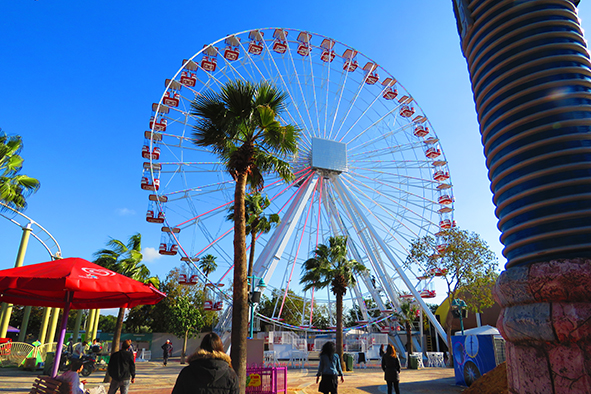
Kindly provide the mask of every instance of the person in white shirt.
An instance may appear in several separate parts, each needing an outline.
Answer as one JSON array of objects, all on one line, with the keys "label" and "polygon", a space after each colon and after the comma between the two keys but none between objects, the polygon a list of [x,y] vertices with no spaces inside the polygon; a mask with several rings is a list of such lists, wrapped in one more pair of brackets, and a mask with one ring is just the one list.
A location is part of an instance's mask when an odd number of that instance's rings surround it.
[{"label": "person in white shirt", "polygon": [[85,341],[82,341],[84,342],[79,343],[75,346],[73,354],[73,358],[80,358],[82,355],[86,353],[87,343],[89,342]]},{"label": "person in white shirt", "polygon": [[79,376],[79,372],[81,372],[83,368],[83,362],[80,360],[72,360],[70,364],[70,370],[67,371],[60,375],[57,379],[61,381],[70,383],[70,394],[85,394],[89,392],[84,390],[84,385],[86,384],[86,380],[80,381]]}]

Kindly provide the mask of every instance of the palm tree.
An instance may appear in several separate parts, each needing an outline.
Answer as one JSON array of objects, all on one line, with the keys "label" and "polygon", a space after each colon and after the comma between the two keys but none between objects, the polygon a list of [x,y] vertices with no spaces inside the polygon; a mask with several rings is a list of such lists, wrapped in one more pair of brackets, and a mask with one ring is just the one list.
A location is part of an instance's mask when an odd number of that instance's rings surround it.
[{"label": "palm tree", "polygon": [[419,314],[419,309],[417,305],[409,301],[406,301],[400,304],[400,312],[396,313],[396,317],[398,318],[398,321],[404,325],[407,335],[407,351],[409,356],[413,352],[412,335],[412,323],[418,318]]},{"label": "palm tree", "polygon": [[355,275],[360,274],[368,269],[365,266],[353,259],[347,259],[347,236],[333,236],[328,238],[328,245],[319,244],[314,251],[314,257],[305,261],[304,266],[304,271],[300,281],[304,286],[304,292],[312,288],[321,289],[328,287],[330,285],[332,293],[336,296],[336,315],[337,319],[336,334],[336,340],[337,352],[341,358],[342,363],[343,349],[343,298],[346,293],[347,288],[355,286],[356,282]]},{"label": "palm tree", "polygon": [[26,197],[39,189],[41,183],[36,179],[19,173],[22,168],[24,160],[19,154],[23,147],[22,141],[20,136],[8,136],[0,130],[0,201],[12,208],[18,210],[23,210],[26,206]]},{"label": "palm tree", "polygon": [[198,260],[199,267],[206,277],[217,269],[216,257],[210,254],[207,254]]},{"label": "palm tree", "polygon": [[[251,236],[251,243],[248,264],[248,276],[252,278],[255,252],[256,237],[260,234],[267,234],[281,221],[278,214],[272,214],[266,215],[263,213],[265,209],[269,207],[270,201],[267,196],[262,196],[258,191],[245,196],[246,234]],[[234,220],[234,206],[231,206],[227,218],[229,220]]]},{"label": "palm tree", "polygon": [[202,147],[209,147],[213,153],[217,154],[236,183],[234,198],[235,209],[234,226],[234,262],[231,359],[240,383],[240,392],[245,393],[246,371],[246,345],[248,322],[248,297],[246,259],[246,226],[244,201],[247,181],[253,189],[260,190],[264,184],[263,173],[274,173],[286,181],[291,181],[293,177],[290,165],[283,159],[297,152],[298,131],[294,125],[282,126],[277,119],[285,108],[287,96],[266,82],[254,84],[240,81],[231,81],[222,86],[219,93],[209,91],[196,96],[192,104],[192,115],[199,119],[194,127],[195,145]]},{"label": "palm tree", "polygon": [[[128,277],[146,283],[150,283],[159,288],[159,281],[157,277],[150,277],[150,270],[141,262],[143,258],[141,251],[141,234],[138,233],[131,236],[127,244],[117,239],[110,239],[107,243],[107,249],[100,250],[94,254],[96,258],[94,263]],[[119,350],[120,344],[120,340],[126,308],[120,308],[117,319],[113,339],[111,352],[113,353]],[[110,380],[107,372],[105,378],[105,382]]]}]

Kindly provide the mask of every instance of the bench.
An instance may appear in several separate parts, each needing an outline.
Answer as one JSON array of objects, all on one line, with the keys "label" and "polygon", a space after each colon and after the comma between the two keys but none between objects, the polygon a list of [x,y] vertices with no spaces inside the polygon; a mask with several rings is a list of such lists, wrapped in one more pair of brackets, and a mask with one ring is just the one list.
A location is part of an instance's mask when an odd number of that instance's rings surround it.
[{"label": "bench", "polygon": [[34,383],[32,388],[29,394],[70,394],[71,390],[69,382],[63,382],[48,376],[38,376]]}]

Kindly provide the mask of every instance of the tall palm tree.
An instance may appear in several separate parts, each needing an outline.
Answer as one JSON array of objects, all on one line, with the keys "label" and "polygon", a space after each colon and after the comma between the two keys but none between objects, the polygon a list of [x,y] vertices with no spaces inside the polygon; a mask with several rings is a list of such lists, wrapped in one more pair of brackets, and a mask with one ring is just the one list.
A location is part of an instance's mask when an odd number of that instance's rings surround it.
[{"label": "tall palm tree", "polygon": [[294,125],[282,126],[277,119],[285,108],[287,96],[276,88],[265,82],[255,84],[239,81],[230,81],[221,87],[220,92],[209,91],[197,96],[192,104],[192,115],[198,118],[194,131],[195,145],[202,147],[209,147],[213,153],[218,155],[235,182],[234,250],[233,307],[232,311],[231,358],[240,383],[240,392],[245,393],[246,371],[246,345],[248,322],[248,297],[246,259],[246,227],[244,201],[247,181],[253,189],[261,190],[264,182],[263,173],[274,173],[288,182],[293,179],[290,165],[284,159],[297,152],[298,130]]},{"label": "tall palm tree", "polygon": [[23,147],[22,141],[20,136],[8,136],[0,130],[0,201],[12,208],[18,210],[23,210],[26,206],[26,197],[35,192],[39,189],[41,183],[36,179],[19,173],[22,168],[24,160],[19,154]]},{"label": "tall palm tree", "polygon": [[[245,196],[246,234],[251,236],[251,243],[248,264],[248,276],[252,278],[255,252],[256,237],[260,234],[266,234],[270,232],[272,228],[279,224],[281,220],[278,214],[264,214],[264,210],[269,207],[270,201],[268,197],[261,195],[258,191]],[[234,206],[232,205],[229,210],[228,220],[234,220]]]},{"label": "tall palm tree", "polygon": [[402,302],[400,305],[401,312],[396,313],[396,317],[398,318],[398,321],[404,325],[407,335],[407,351],[409,356],[413,352],[412,335],[412,323],[418,318],[419,314],[419,309],[417,305],[409,301]]},{"label": "tall palm tree", "polygon": [[337,352],[341,358],[342,363],[343,349],[343,298],[346,293],[348,288],[355,286],[356,282],[355,275],[360,274],[367,270],[365,266],[353,259],[347,259],[347,236],[333,236],[328,238],[328,245],[323,244],[319,244],[314,251],[314,256],[304,262],[304,271],[301,278],[300,283],[304,285],[304,292],[312,288],[318,289],[322,289],[330,286],[332,292],[336,297],[336,315],[337,319],[336,334],[336,340]]},{"label": "tall palm tree", "polygon": [[198,260],[199,267],[206,277],[217,269],[216,257],[210,254],[207,254]]},{"label": "tall palm tree", "polygon": [[[143,258],[141,251],[141,234],[138,233],[131,236],[127,244],[117,239],[111,239],[106,243],[107,248],[100,250],[94,254],[96,258],[94,263],[135,280],[152,284],[156,287],[159,287],[159,281],[157,277],[150,277],[150,270],[141,262]],[[120,344],[120,340],[126,308],[120,308],[116,323],[111,352],[115,352],[119,350]],[[105,382],[110,380],[108,374],[105,377]]]},{"label": "tall palm tree", "polygon": [[[204,274],[207,279],[209,275],[217,269],[216,257],[211,254],[207,254],[198,260],[199,267]],[[204,299],[206,300],[210,299],[208,298],[207,283],[204,289]]]}]

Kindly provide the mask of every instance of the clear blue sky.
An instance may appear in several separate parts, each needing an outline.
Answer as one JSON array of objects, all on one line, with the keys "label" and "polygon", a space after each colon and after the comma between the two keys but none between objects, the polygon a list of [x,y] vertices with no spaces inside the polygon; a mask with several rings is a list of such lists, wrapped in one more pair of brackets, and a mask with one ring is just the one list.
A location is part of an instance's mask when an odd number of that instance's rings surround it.
[{"label": "clear blue sky", "polygon": [[[501,265],[505,263],[497,229],[466,63],[461,53],[451,1],[439,0],[352,2],[320,2],[316,1],[284,2],[269,1],[220,3],[215,1],[107,1],[22,0],[3,3],[0,15],[1,42],[0,84],[4,99],[0,111],[0,125],[7,133],[21,135],[25,143],[23,173],[41,180],[41,190],[29,199],[29,207],[25,213],[50,231],[58,240],[66,257],[73,256],[91,259],[110,237],[125,240],[137,231],[142,234],[144,247],[157,249],[160,238],[159,229],[145,222],[146,194],[139,188],[142,160],[140,152],[152,102],[158,101],[164,89],[163,81],[179,69],[182,59],[192,56],[205,45],[232,33],[271,26],[300,29],[328,36],[357,49],[394,75],[417,100],[437,132],[448,160],[453,182],[456,205],[455,217],[460,227],[479,233],[497,254]],[[14,266],[20,232],[18,227],[2,219],[0,223],[0,270]],[[149,259],[150,253],[146,253],[148,267],[163,278],[170,269],[180,264],[178,256]],[[33,240],[24,264],[46,261],[49,257]],[[591,18],[588,3],[582,2],[580,14],[584,26]]]}]

